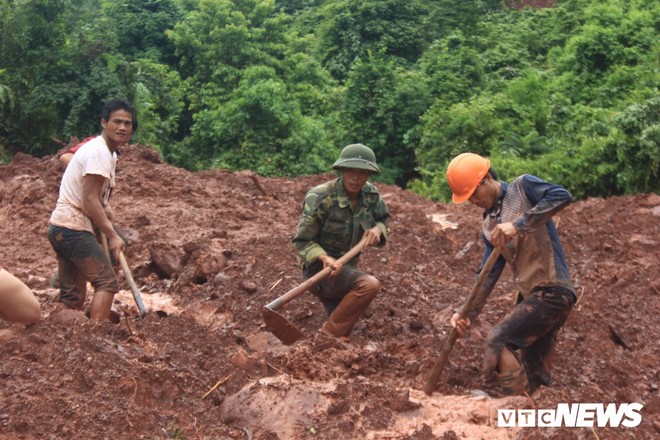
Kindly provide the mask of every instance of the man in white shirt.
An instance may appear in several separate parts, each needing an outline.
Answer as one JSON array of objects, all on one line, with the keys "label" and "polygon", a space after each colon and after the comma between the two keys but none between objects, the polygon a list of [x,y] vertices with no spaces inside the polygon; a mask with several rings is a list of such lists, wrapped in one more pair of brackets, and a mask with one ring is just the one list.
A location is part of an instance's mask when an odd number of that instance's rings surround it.
[{"label": "man in white shirt", "polygon": [[87,280],[93,285],[94,293],[90,306],[90,318],[96,320],[109,319],[114,295],[119,289],[117,277],[94,234],[94,225],[108,238],[109,250],[118,262],[124,243],[113,227],[106,213],[108,199],[115,182],[116,152],[118,147],[128,142],[137,123],[135,109],[128,101],[112,100],[106,106],[101,116],[102,133],[82,146],[73,157],[64,173],[56,206],[50,217],[48,234],[49,240],[57,255],[60,284],[60,302],[71,308],[82,309],[85,301]]}]

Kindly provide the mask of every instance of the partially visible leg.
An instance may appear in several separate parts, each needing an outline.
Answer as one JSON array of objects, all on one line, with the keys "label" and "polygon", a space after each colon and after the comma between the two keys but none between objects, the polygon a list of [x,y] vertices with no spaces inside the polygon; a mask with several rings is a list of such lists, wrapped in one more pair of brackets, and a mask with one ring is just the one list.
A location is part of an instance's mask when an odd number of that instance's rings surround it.
[{"label": "partially visible leg", "polygon": [[331,298],[320,298],[321,301],[325,309],[328,316],[328,317],[331,316],[334,311],[337,307],[341,301],[341,299]]},{"label": "partially visible leg", "polygon": [[113,292],[105,291],[96,291],[93,296],[92,301],[90,307],[90,319],[95,320],[105,320],[110,318],[112,302],[113,302],[114,294]]},{"label": "partially visible leg", "polygon": [[516,350],[530,346],[538,339],[538,334],[546,331],[543,326],[535,327],[541,321],[538,319],[540,302],[537,297],[531,296],[526,300],[518,303],[515,308],[491,329],[486,341],[486,349],[484,361],[484,369],[487,374],[495,374],[503,393],[510,395],[525,395],[529,390],[528,379],[523,366],[517,357]]},{"label": "partially visible leg", "polygon": [[[342,277],[326,277],[314,286],[310,287],[309,292],[318,297],[324,308],[328,317],[329,317],[338,305],[345,294],[350,288],[350,284],[344,283]],[[318,273],[323,267],[319,261],[310,267],[303,270],[303,276],[305,280],[309,279]]]},{"label": "partially visible leg", "polygon": [[86,298],[87,282],[83,274],[81,274],[73,263],[63,258],[58,255],[58,273],[60,293],[58,301],[62,303],[68,308],[78,310],[82,310],[84,306]]},{"label": "partially visible leg", "polygon": [[56,270],[52,275],[50,281],[50,287],[55,289],[59,289],[60,285],[59,276],[59,270]]},{"label": "partially visible leg", "polygon": [[[60,281],[62,285],[61,290],[61,301],[69,298],[64,295],[68,292],[86,291],[86,280],[91,282],[95,292],[90,307],[90,318],[100,320],[109,318],[112,302],[114,295],[119,289],[119,283],[110,262],[93,234],[86,232],[75,231],[57,227],[51,225],[49,229],[49,237],[58,255]],[[82,303],[75,303],[81,307],[84,302],[84,296],[82,296]],[[69,290],[64,290],[66,285]]]},{"label": "partially visible leg", "polygon": [[[565,321],[572,306],[571,302],[562,300],[556,301],[547,298],[547,292],[535,291],[521,303],[491,330],[487,340],[484,366],[486,373],[495,372],[504,392],[516,394],[524,394],[524,390],[529,387],[526,369],[538,360],[539,354],[545,356],[551,351],[554,344],[553,334]],[[522,362],[517,357],[515,350],[521,350]],[[534,381],[532,391],[539,386]],[[527,373],[536,374],[536,370]]]},{"label": "partially visible leg", "polygon": [[0,318],[7,321],[22,323],[32,323],[40,320],[40,304],[29,287],[4,269],[0,269]]},{"label": "partially visible leg", "polygon": [[572,301],[567,294],[555,291],[547,291],[542,293],[543,301],[546,306],[544,313],[543,320],[548,323],[549,331],[527,347],[521,350],[521,360],[528,375],[530,383],[530,388],[533,392],[541,385],[549,386],[551,382],[550,371],[550,364],[556,343],[558,332],[565,322],[572,307]]},{"label": "partially visible leg", "polygon": [[57,278],[60,291],[58,301],[62,303],[68,308],[82,310],[85,302],[86,294],[86,282],[84,278],[77,268],[71,257],[76,254],[76,244],[73,238],[77,232],[57,227],[49,224],[48,235],[49,242],[56,253],[58,264]]},{"label": "partially visible leg", "polygon": [[554,350],[558,328],[540,338],[535,344],[521,351],[521,359],[525,368],[531,376],[539,380],[543,385],[550,385],[550,376],[549,372],[550,366],[550,359]]},{"label": "partially visible leg", "polygon": [[111,308],[115,293],[119,291],[119,284],[115,273],[110,262],[97,242],[95,241],[89,257],[84,260],[81,264],[81,270],[85,274],[85,278],[90,280],[94,289],[94,294],[90,306],[90,319],[95,320],[103,320],[111,318]]},{"label": "partially visible leg", "polygon": [[358,278],[353,287],[344,297],[320,330],[336,337],[348,336],[364,311],[376,296],[381,286],[379,281],[371,275],[363,274]]},{"label": "partially visible leg", "polygon": [[497,369],[499,371],[513,371],[518,369],[522,366],[517,357],[513,353],[513,352],[506,347],[504,347],[501,352],[498,360]]},{"label": "partially visible leg", "polygon": [[501,351],[497,366],[497,379],[503,392],[508,395],[524,395],[528,390],[528,379],[525,370],[513,352],[505,346]]}]

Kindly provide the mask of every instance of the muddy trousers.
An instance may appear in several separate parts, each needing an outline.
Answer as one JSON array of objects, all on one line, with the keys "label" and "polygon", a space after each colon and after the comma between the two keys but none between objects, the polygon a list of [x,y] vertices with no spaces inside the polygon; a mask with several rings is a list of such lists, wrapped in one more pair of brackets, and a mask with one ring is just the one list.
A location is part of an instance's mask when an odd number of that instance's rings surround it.
[{"label": "muddy trousers", "polygon": [[[349,336],[353,328],[363,313],[379,292],[381,285],[377,279],[356,269],[345,266],[337,276],[325,279],[312,289],[312,293],[320,298],[329,316],[321,331],[336,337]],[[312,275],[305,274],[307,278]]]},{"label": "muddy trousers", "polygon": [[358,278],[354,286],[339,303],[323,326],[321,331],[337,337],[349,336],[354,326],[357,322],[362,314],[375,297],[380,289],[380,284],[378,280],[369,275],[364,275]]},{"label": "muddy trousers", "polygon": [[60,294],[59,301],[65,304],[68,308],[83,309],[86,297],[86,285],[87,281],[91,282],[95,292],[109,292],[113,294],[119,291],[119,284],[115,273],[96,238],[91,232],[83,231],[77,231],[49,224],[48,238],[56,254],[58,262],[58,271],[60,286]]},{"label": "muddy trousers", "polygon": [[512,312],[506,315],[504,319],[494,326],[487,339],[484,362],[484,369],[488,375],[493,373],[504,348],[508,348],[518,359],[522,367],[520,371],[508,372],[499,372],[498,377],[504,391],[510,394],[521,394],[516,391],[526,387],[532,393],[541,385],[550,385],[549,361],[556,343],[557,333],[566,320],[575,301],[575,295],[569,290],[559,287],[545,287],[534,291],[526,298],[518,303]]}]

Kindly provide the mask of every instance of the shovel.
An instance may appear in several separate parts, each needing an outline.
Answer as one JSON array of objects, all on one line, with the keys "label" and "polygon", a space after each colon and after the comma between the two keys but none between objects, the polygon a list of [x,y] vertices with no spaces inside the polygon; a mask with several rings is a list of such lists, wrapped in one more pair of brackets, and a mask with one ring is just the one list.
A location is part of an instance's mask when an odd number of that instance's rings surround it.
[{"label": "shovel", "polygon": [[[332,271],[332,267],[327,267],[322,270],[299,285],[273,301],[262,308],[262,315],[267,328],[285,345],[290,345],[303,337],[302,332],[280,314],[275,311],[281,307],[302,294],[328,276]],[[366,238],[364,235],[361,240],[343,256],[336,260],[340,264],[344,265],[361,252],[366,245]]]},{"label": "shovel", "polygon": [[[460,319],[465,319],[471,309],[480,303],[486,301],[487,297],[479,296],[478,294],[484,281],[500,255],[500,249],[494,248],[485,263],[467,299],[460,312]],[[444,343],[424,388],[424,392],[428,395],[431,396],[435,389],[440,376],[448,359],[449,354],[459,336],[456,329],[454,327]]]}]

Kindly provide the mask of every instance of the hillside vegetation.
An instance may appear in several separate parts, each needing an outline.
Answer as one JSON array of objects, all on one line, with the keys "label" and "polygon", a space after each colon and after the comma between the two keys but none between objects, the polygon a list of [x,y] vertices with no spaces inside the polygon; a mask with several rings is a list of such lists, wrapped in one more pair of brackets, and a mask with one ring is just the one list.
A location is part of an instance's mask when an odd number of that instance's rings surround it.
[{"label": "hillside vegetation", "polygon": [[133,140],[157,148],[169,163],[191,169],[249,169],[266,176],[293,176],[325,172],[344,145],[358,141],[373,147],[383,168],[382,181],[409,188],[425,196],[447,200],[443,169],[454,154],[468,150],[488,155],[504,179],[526,171],[565,185],[579,198],[659,191],[660,95],[658,90],[660,3],[650,0],[565,0],[549,8],[523,8],[525,2],[484,0],[471,2],[406,0],[136,0],[126,3],[102,0],[0,0],[0,154],[5,163],[19,150],[39,157],[56,152],[72,136],[83,137],[97,131],[99,110],[110,97],[123,96],[136,103],[141,125]]}]

